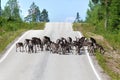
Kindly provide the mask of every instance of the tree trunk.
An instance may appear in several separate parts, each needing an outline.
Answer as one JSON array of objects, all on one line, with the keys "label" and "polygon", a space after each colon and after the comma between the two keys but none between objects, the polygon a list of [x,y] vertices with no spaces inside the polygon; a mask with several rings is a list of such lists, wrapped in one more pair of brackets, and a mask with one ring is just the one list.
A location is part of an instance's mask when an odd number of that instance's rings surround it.
[{"label": "tree trunk", "polygon": [[107,30],[108,24],[108,0],[105,0],[105,9],[106,7],[105,16],[105,24],[104,27],[105,25],[105,30]]},{"label": "tree trunk", "polygon": [[2,13],[1,4],[1,0],[0,1],[0,17]]}]

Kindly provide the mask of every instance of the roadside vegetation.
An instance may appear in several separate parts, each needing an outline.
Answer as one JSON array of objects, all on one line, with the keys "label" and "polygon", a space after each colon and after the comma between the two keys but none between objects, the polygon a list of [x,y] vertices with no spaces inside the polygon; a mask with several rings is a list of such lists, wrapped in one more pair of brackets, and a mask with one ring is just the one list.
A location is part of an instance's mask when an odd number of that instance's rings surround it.
[{"label": "roadside vegetation", "polygon": [[24,21],[21,17],[21,16],[20,12],[21,14],[20,6],[22,5],[19,5],[18,0],[8,0],[3,10],[1,7],[1,0],[0,1],[0,53],[6,48],[8,44],[15,40],[18,36],[23,35],[21,34],[28,30],[35,29],[33,30],[39,29],[43,29],[45,25],[45,23],[51,21],[49,20],[48,11],[46,9],[40,10],[38,6],[33,2],[30,6],[29,11],[28,9],[28,14],[25,18],[24,16]]},{"label": "roadside vegetation", "polygon": [[[78,30],[82,32],[84,36],[88,37],[92,37],[96,39],[98,43],[102,45],[106,51],[104,55],[99,54],[96,50],[96,56],[95,56],[98,61],[98,62],[100,65],[104,70],[111,78],[113,80],[120,80],[120,0],[90,0],[88,5],[89,7],[87,11],[87,15],[85,20],[84,22],[80,22],[77,20],[77,22],[75,22],[73,26],[74,26],[74,30]],[[79,18],[75,18],[77,19],[81,20]]]},{"label": "roadside vegetation", "polygon": [[120,39],[119,35],[120,37],[120,32],[117,33],[119,34],[115,34],[108,32],[110,31],[105,31],[104,28],[98,27],[102,29],[96,29],[96,27],[90,24],[86,23],[74,23],[73,28],[75,29],[73,30],[80,31],[82,32],[84,36],[89,37],[87,38],[91,37],[95,38],[97,42],[98,43],[102,45],[106,51],[104,55],[102,55],[98,52],[96,50],[96,56],[95,56],[98,61],[99,65],[102,67],[105,72],[106,73],[110,76],[112,80],[120,80],[120,62],[119,64],[120,60]]},{"label": "roadside vegetation", "polygon": [[[106,51],[104,55],[102,55],[97,52],[96,53],[96,58],[98,61],[98,62],[100,65],[109,76],[111,76],[111,79],[114,80],[120,80],[120,0],[90,0],[89,3],[89,8],[87,11],[87,16],[84,22],[82,19],[81,21],[79,13],[77,11],[77,14],[74,25],[74,30],[78,30],[82,32],[84,36],[88,37],[92,37],[96,39],[98,43],[102,45],[105,49]],[[28,30],[35,29],[43,29],[45,25],[45,22],[49,22],[50,21],[49,19],[48,12],[45,8],[41,11],[37,5],[33,2],[31,5],[29,10],[28,11],[28,15],[22,21],[20,14],[21,10],[19,9],[18,0],[8,0],[5,7],[4,6],[4,10],[2,9],[1,8],[1,2],[0,5],[0,54],[4,49],[5,51],[6,46],[14,40],[23,33]]]},{"label": "roadside vegetation", "polygon": [[16,39],[16,37],[17,37],[23,34],[25,31],[30,30],[35,30],[44,29],[45,23],[37,23],[33,22],[29,23],[14,21],[10,22],[12,21],[6,21],[6,19],[0,18],[0,23],[1,21],[2,25],[0,25],[0,53],[5,49],[7,45]]}]

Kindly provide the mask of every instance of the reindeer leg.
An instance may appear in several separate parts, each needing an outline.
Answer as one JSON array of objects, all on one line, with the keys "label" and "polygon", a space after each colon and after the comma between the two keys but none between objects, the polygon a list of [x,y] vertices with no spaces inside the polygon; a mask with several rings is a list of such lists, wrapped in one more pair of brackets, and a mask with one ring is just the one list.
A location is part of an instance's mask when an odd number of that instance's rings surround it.
[{"label": "reindeer leg", "polygon": [[21,47],[19,45],[19,50],[21,53]]},{"label": "reindeer leg", "polygon": [[[27,45],[25,43],[25,50],[27,53]],[[29,49],[28,47],[28,51],[29,53]]]},{"label": "reindeer leg", "polygon": [[37,49],[35,45],[35,53],[37,53]]},{"label": "reindeer leg", "polygon": [[42,44],[40,45],[41,51],[43,51],[43,45]]}]

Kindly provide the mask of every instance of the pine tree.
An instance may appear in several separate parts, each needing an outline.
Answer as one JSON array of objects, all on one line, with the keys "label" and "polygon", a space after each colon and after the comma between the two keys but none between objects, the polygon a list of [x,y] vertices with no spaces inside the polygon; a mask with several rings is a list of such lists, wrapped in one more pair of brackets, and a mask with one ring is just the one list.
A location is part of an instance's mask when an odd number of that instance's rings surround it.
[{"label": "pine tree", "polygon": [[91,1],[95,4],[98,4],[99,0],[93,0]]},{"label": "pine tree", "polygon": [[120,0],[99,0],[98,4],[97,1],[98,0],[93,0],[89,2],[89,8],[87,12],[87,14],[86,21],[96,26],[96,27],[100,26],[98,27],[103,27],[104,25],[104,30],[112,30],[112,31],[114,30],[116,32],[120,30],[120,22],[119,24],[120,20]]},{"label": "pine tree", "polygon": [[19,5],[18,4],[17,0],[9,0],[7,3],[3,12],[3,16],[9,19],[17,20],[21,20],[20,13]]},{"label": "pine tree", "polygon": [[43,22],[49,22],[48,11],[45,9],[43,9],[42,13],[41,11],[40,21]]},{"label": "pine tree", "polygon": [[0,1],[0,17],[2,14],[1,4],[1,0]]},{"label": "pine tree", "polygon": [[110,9],[109,7],[110,13],[109,12],[110,17],[109,15],[109,19],[110,23],[109,21],[111,28],[111,30],[118,30],[116,31],[120,30],[120,0],[112,0],[111,2]]},{"label": "pine tree", "polygon": [[109,22],[109,15],[110,11],[109,8],[111,4],[111,0],[100,0],[101,11],[105,12],[104,13],[104,27],[106,31],[107,29],[109,25],[108,26]]},{"label": "pine tree", "polygon": [[76,18],[74,22],[79,22],[77,23],[81,22],[79,12],[77,12]]},{"label": "pine tree", "polygon": [[29,14],[25,17],[25,21],[32,22],[40,22],[40,11],[38,6],[33,2],[31,5],[29,10],[28,11]]},{"label": "pine tree", "polygon": [[87,22],[88,22],[94,25],[97,24],[98,13],[97,12],[99,8],[99,6],[94,4],[92,1],[89,1],[89,9],[87,11],[87,18],[86,16]]}]

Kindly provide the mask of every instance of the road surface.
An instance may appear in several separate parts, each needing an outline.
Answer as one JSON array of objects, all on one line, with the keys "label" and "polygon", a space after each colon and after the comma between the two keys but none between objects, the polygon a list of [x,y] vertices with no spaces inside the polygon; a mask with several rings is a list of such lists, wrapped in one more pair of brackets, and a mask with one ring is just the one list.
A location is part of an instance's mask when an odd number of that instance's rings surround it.
[{"label": "road surface", "polygon": [[[29,53],[22,52],[24,53],[18,52],[16,52],[15,45],[14,43],[1,59],[0,62],[0,80],[101,80],[97,77],[99,77],[99,75],[96,75],[95,71],[91,65],[91,64],[87,55],[84,51],[82,55],[66,55],[50,54],[49,52],[45,51],[41,51],[37,53],[27,54]],[[24,39],[33,37],[34,36],[42,38],[45,35],[51,37],[52,41],[54,41],[58,38],[65,37],[69,37],[69,36],[75,39],[75,36],[80,37],[82,36],[81,33],[77,32],[78,31],[73,31],[71,23],[47,23],[45,29],[43,30],[32,30],[28,31],[21,37],[20,37],[18,41],[24,41]]]}]

